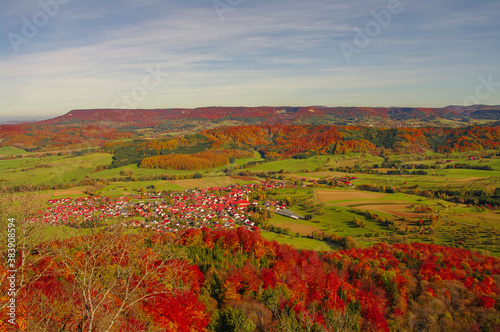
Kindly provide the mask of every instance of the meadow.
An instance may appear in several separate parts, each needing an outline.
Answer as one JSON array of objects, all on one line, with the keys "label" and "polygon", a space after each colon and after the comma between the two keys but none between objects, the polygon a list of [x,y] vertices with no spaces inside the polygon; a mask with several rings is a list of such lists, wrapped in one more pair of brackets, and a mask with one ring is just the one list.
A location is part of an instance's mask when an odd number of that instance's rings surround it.
[{"label": "meadow", "polygon": [[[201,188],[225,186],[234,183],[244,184],[262,181],[255,174],[263,173],[296,182],[300,188],[281,190],[269,194],[268,200],[284,201],[288,196],[292,203],[289,208],[301,216],[308,214],[314,215],[311,220],[294,220],[274,213],[270,221],[272,225],[289,229],[291,236],[263,231],[263,237],[283,243],[292,244],[301,249],[331,250],[337,248],[337,244],[313,239],[312,233],[354,238],[360,247],[379,242],[403,242],[414,241],[459,246],[486,251],[496,256],[500,256],[500,245],[498,241],[498,230],[500,215],[498,211],[436,198],[404,193],[373,192],[357,190],[359,186],[366,185],[390,187],[418,187],[421,191],[442,188],[470,190],[479,189],[492,193],[499,186],[500,156],[471,161],[465,152],[445,155],[431,152],[423,155],[390,155],[384,158],[366,153],[352,153],[344,155],[319,155],[304,159],[290,159],[265,162],[256,151],[254,158],[239,159],[227,166],[197,171],[143,169],[134,164],[106,170],[112,161],[113,155],[105,153],[92,153],[81,155],[66,153],[42,155],[11,147],[2,147],[0,151],[0,181],[6,186],[14,186],[26,183],[45,186],[44,194],[51,198],[87,196],[88,187],[101,182],[94,194],[118,197],[148,191],[178,191],[196,187]],[[426,175],[397,175],[377,174],[392,169],[379,167],[385,161],[399,160],[402,165],[430,165]],[[489,166],[494,170],[457,169],[434,166],[444,159],[453,159],[456,163]],[[340,178],[346,176],[357,176],[351,186],[332,187],[318,184],[321,180]],[[417,205],[432,208],[432,214],[415,211]],[[359,213],[368,210],[385,222],[378,221]],[[141,180],[160,175],[166,175],[173,178],[167,180]],[[431,215],[439,216],[439,220],[431,223]],[[201,178],[191,178],[194,173],[201,173]],[[258,163],[253,166],[246,166],[248,162]],[[424,228],[417,222],[424,219]]]}]

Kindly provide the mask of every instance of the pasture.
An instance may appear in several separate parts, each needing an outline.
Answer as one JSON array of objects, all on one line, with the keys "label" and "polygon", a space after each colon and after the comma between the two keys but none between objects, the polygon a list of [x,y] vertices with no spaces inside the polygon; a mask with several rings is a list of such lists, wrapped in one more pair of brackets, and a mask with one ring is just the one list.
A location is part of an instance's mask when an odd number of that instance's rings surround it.
[{"label": "pasture", "polygon": [[299,238],[292,236],[273,233],[272,232],[262,231],[261,233],[262,237],[268,240],[272,241],[276,241],[279,243],[291,245],[298,249],[312,250],[321,251],[329,251],[337,248],[336,247],[328,244],[326,242],[312,239],[304,237],[299,237]]},{"label": "pasture", "polygon": [[25,183],[29,183],[35,185],[53,185],[67,182],[67,183],[79,181],[90,175],[98,166],[111,164],[112,156],[111,154],[96,153],[82,156],[76,156],[66,155],[64,156],[26,157],[18,159],[4,160],[0,160],[0,179],[5,179],[6,185],[17,185]]},{"label": "pasture", "polygon": [[[397,175],[369,174],[340,171],[335,169],[345,167],[368,169],[383,162],[384,158],[367,154],[353,153],[346,155],[330,155],[316,156],[306,159],[290,159],[264,163],[256,152],[253,158],[235,160],[234,164],[212,169],[188,171],[153,169],[143,169],[133,165],[101,170],[112,162],[112,154],[94,153],[81,156],[55,154],[43,156],[15,148],[3,147],[0,151],[0,157],[24,155],[22,158],[0,160],[0,181],[9,187],[25,183],[53,187],[65,184],[64,188],[45,191],[49,198],[74,197],[84,196],[88,186],[74,187],[74,184],[86,179],[100,180],[104,184],[94,193],[99,195],[122,196],[147,191],[183,190],[196,187],[201,188],[226,186],[235,183],[254,183],[264,180],[250,176],[225,176],[225,169],[231,169],[233,175],[240,171],[263,172],[284,172],[283,176],[294,181],[305,179],[310,182],[321,179],[356,175],[357,179],[350,188],[329,188],[323,187],[280,190],[269,194],[265,200],[283,200],[288,196],[293,202],[289,208],[300,215],[313,214],[312,220],[295,220],[274,214],[269,221],[272,225],[290,229],[293,234],[299,233],[299,237],[263,232],[264,237],[283,243],[292,244],[304,249],[331,250],[331,246],[325,242],[310,239],[306,237],[314,232],[322,232],[328,235],[352,236],[362,245],[383,241],[412,241],[437,243],[457,246],[464,242],[470,248],[488,250],[494,255],[500,255],[499,242],[490,236],[496,236],[500,220],[499,212],[438,199],[400,193],[396,194],[355,190],[358,185],[366,184],[389,187],[418,187],[421,191],[443,188],[471,190],[480,189],[492,194],[500,185],[500,157],[485,159],[481,162],[468,160],[465,154],[453,154],[448,156],[432,153],[418,155],[388,156],[389,160],[400,160],[405,164],[426,164],[431,166],[441,159],[453,159],[460,163],[491,166],[494,171],[467,169],[447,169],[439,167],[426,170],[428,175]],[[441,218],[430,231],[423,233],[415,221],[423,218],[428,226],[431,214],[415,211],[416,205],[432,208],[434,215]],[[159,175],[180,176],[191,175],[197,172],[202,174],[203,178],[139,181],[138,179]],[[368,210],[383,219],[393,222],[398,226],[392,228],[357,213]],[[251,161],[259,161],[263,163],[243,169],[237,169]],[[379,168],[373,170],[387,170]]]},{"label": "pasture", "polygon": [[[429,200],[424,200],[418,201],[419,197],[418,198],[403,194],[390,194],[350,190],[316,190],[315,195],[318,201],[322,202],[328,205],[339,206],[361,210],[368,210],[390,215],[391,219],[404,218],[424,218],[428,215],[413,212],[410,208],[413,204],[429,205]],[[437,206],[437,202],[433,202],[433,206]]]},{"label": "pasture", "polygon": [[0,147],[0,157],[6,156],[17,155],[23,155],[27,153],[26,150],[21,149],[19,148],[13,147],[7,146],[9,147]]},{"label": "pasture", "polygon": [[[497,211],[479,210],[475,207],[447,202],[443,200],[399,193],[391,194],[360,191],[351,189],[334,189],[316,188],[313,193],[309,190],[300,189],[296,191],[284,190],[278,192],[272,197],[282,200],[289,196],[295,202],[294,196],[298,197],[305,196],[314,197],[321,205],[316,211],[312,220],[295,220],[279,215],[274,215],[270,222],[273,225],[289,229],[292,234],[299,233],[302,237],[310,235],[314,232],[322,232],[327,235],[350,236],[356,239],[361,246],[386,241],[390,242],[407,241],[413,241],[457,246],[458,245],[489,251],[493,255],[500,256],[500,248],[498,240],[499,233],[497,229],[500,224],[500,215]],[[384,220],[395,222],[392,227],[354,212],[368,210]],[[313,212],[299,203],[294,203],[288,208],[300,215]],[[416,211],[415,206],[423,206],[432,209],[433,213]],[[423,228],[416,222],[421,219],[425,221],[427,231],[423,232]],[[437,222],[430,224],[431,215],[439,217]],[[474,233],[468,237],[471,229],[475,229]],[[361,224],[355,224],[356,219]],[[462,241],[464,236],[467,241]]]}]

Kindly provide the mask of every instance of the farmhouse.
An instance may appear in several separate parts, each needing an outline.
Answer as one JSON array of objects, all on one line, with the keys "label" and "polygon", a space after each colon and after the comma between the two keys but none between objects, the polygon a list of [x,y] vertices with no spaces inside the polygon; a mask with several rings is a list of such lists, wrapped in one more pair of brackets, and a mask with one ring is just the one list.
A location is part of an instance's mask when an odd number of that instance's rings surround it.
[{"label": "farmhouse", "polygon": [[292,211],[285,208],[286,209],[279,209],[275,211],[275,213],[280,215],[294,219],[302,219],[304,218],[296,214]]}]

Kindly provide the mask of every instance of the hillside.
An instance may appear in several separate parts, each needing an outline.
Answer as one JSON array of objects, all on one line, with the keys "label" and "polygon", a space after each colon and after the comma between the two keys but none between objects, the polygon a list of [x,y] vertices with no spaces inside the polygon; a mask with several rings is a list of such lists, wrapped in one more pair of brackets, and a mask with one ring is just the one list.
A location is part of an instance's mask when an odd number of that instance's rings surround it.
[{"label": "hillside", "polygon": [[473,105],[468,107],[460,106],[450,106],[446,107],[459,115],[471,118],[478,119],[483,119],[500,120],[500,114],[499,110],[500,106],[498,105],[494,106],[484,105]]},{"label": "hillside", "polygon": [[[182,169],[203,169],[201,159],[214,161],[217,156],[226,155],[225,162],[219,160],[219,166],[227,165],[232,154],[235,159],[250,157],[241,150],[256,151],[268,161],[290,158],[305,159],[315,155],[341,155],[353,152],[373,153],[380,155],[390,151],[399,154],[424,153],[428,150],[443,153],[472,151],[498,148],[500,139],[500,129],[496,127],[476,127],[451,129],[435,128],[394,128],[390,129],[366,127],[307,125],[262,125],[258,126],[237,126],[214,129],[167,140],[149,140],[112,143],[104,146],[105,151],[114,154],[113,167],[140,163],[141,167],[149,168]],[[182,156],[187,154],[196,154],[201,157],[198,168],[195,161]],[[199,154],[207,151],[214,153],[204,156]]]},{"label": "hillside", "polygon": [[500,117],[500,106],[475,106],[467,107],[451,106],[444,108],[416,108],[394,107],[389,108],[355,107],[334,107],[312,106],[310,107],[207,107],[192,109],[108,109],[74,110],[56,118],[32,123],[10,124],[0,125],[0,146],[12,146],[30,151],[58,149],[66,148],[77,149],[101,146],[116,140],[139,138],[154,139],[208,131],[222,127],[270,125],[326,125],[389,128],[408,128],[435,127],[458,128],[468,126],[496,126]]},{"label": "hillside", "polygon": [[[177,236],[170,234],[154,235],[144,230],[140,233],[129,235],[108,230],[97,234],[39,245],[28,249],[20,275],[27,267],[31,273],[25,273],[17,298],[21,305],[16,326],[20,331],[35,330],[38,323],[55,330],[74,331],[88,330],[105,331],[210,331],[214,332],[251,331],[416,331],[497,331],[499,327],[498,314],[500,260],[464,250],[424,244],[381,244],[365,249],[354,249],[332,252],[298,251],[292,247],[264,240],[259,233],[240,228],[232,230],[212,230],[206,228],[189,230]],[[7,314],[1,312],[0,329],[6,329]],[[0,274],[5,276],[8,272],[1,268]]]}]

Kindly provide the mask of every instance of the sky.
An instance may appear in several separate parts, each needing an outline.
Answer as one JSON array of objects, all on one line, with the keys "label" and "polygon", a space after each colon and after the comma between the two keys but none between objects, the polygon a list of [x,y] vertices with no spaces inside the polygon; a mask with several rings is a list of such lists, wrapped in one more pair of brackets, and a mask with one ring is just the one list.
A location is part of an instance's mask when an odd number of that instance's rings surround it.
[{"label": "sky", "polygon": [[0,8],[0,118],[47,117],[62,115],[73,109],[106,108],[190,108],[208,106],[373,106],[443,107],[449,105],[500,104],[500,0],[490,0],[199,0],[1,0]]}]

